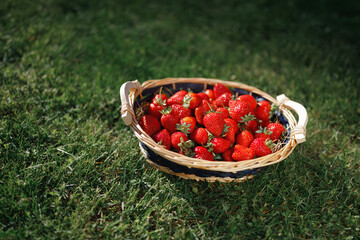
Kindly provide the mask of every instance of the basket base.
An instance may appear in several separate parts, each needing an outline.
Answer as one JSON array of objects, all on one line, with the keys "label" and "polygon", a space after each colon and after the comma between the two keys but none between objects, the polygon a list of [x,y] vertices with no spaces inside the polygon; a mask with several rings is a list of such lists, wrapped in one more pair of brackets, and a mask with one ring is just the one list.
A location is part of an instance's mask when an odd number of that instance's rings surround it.
[{"label": "basket base", "polygon": [[179,173],[175,172],[168,168],[160,165],[154,162],[148,158],[146,151],[142,146],[140,142],[139,144],[141,153],[143,154],[149,164],[153,166],[155,168],[163,172],[180,177],[180,178],[194,180],[198,181],[217,182],[243,182],[253,178],[255,176],[253,175],[248,175],[240,178],[222,177],[217,177],[213,176],[209,177],[200,177],[193,174]]}]

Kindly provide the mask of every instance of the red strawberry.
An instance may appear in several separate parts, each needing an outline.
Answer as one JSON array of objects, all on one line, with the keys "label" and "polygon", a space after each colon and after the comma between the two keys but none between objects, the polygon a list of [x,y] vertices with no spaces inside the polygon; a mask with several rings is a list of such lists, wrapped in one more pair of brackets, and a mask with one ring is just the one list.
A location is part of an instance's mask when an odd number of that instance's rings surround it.
[{"label": "red strawberry", "polygon": [[234,151],[234,149],[235,148],[231,147],[229,148],[223,153],[222,154],[223,160],[226,161],[231,161],[229,162],[233,161],[232,155]]},{"label": "red strawberry", "polygon": [[217,107],[216,112],[220,113],[221,116],[225,119],[230,117],[228,109],[221,107],[222,108],[218,108]]},{"label": "red strawberry", "polygon": [[269,131],[266,127],[264,128],[260,127],[259,130],[256,131],[254,137],[257,138],[263,138],[267,139],[270,138],[271,134],[272,136],[272,131]]},{"label": "red strawberry", "polygon": [[214,108],[214,106],[207,100],[203,100],[199,106],[195,110],[195,117],[198,123],[203,125],[203,119],[206,113],[207,112]]},{"label": "red strawberry", "polygon": [[205,160],[214,161],[212,153],[207,150],[209,149],[205,149],[207,148],[200,146],[198,146],[194,148],[195,156],[195,158],[203,159]]},{"label": "red strawberry", "polygon": [[159,120],[155,117],[151,115],[144,115],[140,120],[139,125],[140,123],[141,128],[149,135],[151,136],[160,130],[161,128]]},{"label": "red strawberry", "polygon": [[258,125],[256,121],[257,120],[252,120],[245,123],[245,128],[249,131],[253,133],[255,133],[256,129],[257,129]]},{"label": "red strawberry", "polygon": [[269,102],[265,100],[258,102],[258,106],[263,107],[269,109],[269,112],[271,110],[271,106]]},{"label": "red strawberry", "polygon": [[163,115],[160,120],[161,120],[161,123],[164,128],[170,132],[168,133],[172,133],[176,132],[176,124],[180,121],[179,116],[177,116],[172,112],[172,108],[170,107],[167,108],[162,111],[162,113]]},{"label": "red strawberry", "polygon": [[156,142],[161,145],[162,145],[167,149],[169,150],[171,147],[171,138],[170,133],[165,129],[163,129],[153,135],[152,137],[154,140]]},{"label": "red strawberry", "polygon": [[164,94],[158,93],[160,94],[156,94],[152,101],[152,103],[157,104],[163,106],[167,105],[166,104],[167,96]]},{"label": "red strawberry", "polygon": [[192,110],[188,108],[186,108],[183,106],[179,104],[173,104],[172,106],[171,104],[172,111],[174,115],[179,116],[180,120],[181,119],[185,117],[189,117],[192,116]]},{"label": "red strawberry", "polygon": [[183,102],[184,97],[187,93],[187,91],[183,90],[181,90],[177,92],[168,99],[167,102],[168,105],[178,104],[182,104]]},{"label": "red strawberry", "polygon": [[244,128],[252,133],[255,133],[256,129],[257,131],[257,127],[258,125],[256,119],[255,121],[255,116],[251,113],[248,114],[243,117],[242,117],[240,122],[243,123]]},{"label": "red strawberry", "polygon": [[230,118],[227,118],[223,120],[225,121],[225,122],[228,127],[227,131],[225,135],[225,138],[231,142],[233,144],[235,141],[235,136],[238,131],[238,126],[236,122]]},{"label": "red strawberry", "polygon": [[202,100],[196,93],[191,92],[186,94],[183,99],[183,106],[186,108],[194,109],[199,106]]},{"label": "red strawberry", "polygon": [[193,132],[195,128],[196,124],[196,119],[193,117],[186,117],[181,119],[179,124],[176,125],[176,129],[185,133],[185,134],[189,134]]},{"label": "red strawberry", "polygon": [[206,89],[204,93],[207,95],[208,95],[209,99],[210,100],[211,100],[215,99],[215,95],[213,90],[211,89],[207,89],[207,91]]},{"label": "red strawberry", "polygon": [[197,94],[197,95],[199,95],[197,96],[201,98],[201,102],[203,100],[209,100],[209,96],[206,94],[202,92]]},{"label": "red strawberry", "polygon": [[232,96],[232,94],[231,90],[222,84],[221,83],[217,83],[214,85],[213,92],[214,90],[214,95],[215,99],[216,99],[224,93],[230,93]]},{"label": "red strawberry", "polygon": [[188,137],[182,132],[175,132],[171,134],[171,142],[172,146],[176,149],[180,149],[180,146],[181,142],[185,142],[188,141]]},{"label": "red strawberry", "polygon": [[236,144],[241,145],[246,147],[250,147],[249,146],[254,139],[253,135],[248,131],[245,130],[240,133],[236,135]]},{"label": "red strawberry", "polygon": [[203,108],[201,107],[197,107],[199,108],[196,108],[194,113],[195,115],[195,117],[198,123],[203,125],[203,120],[204,116],[207,111]]},{"label": "red strawberry", "polygon": [[270,121],[268,120],[266,121],[259,121],[258,125],[260,125],[258,126],[264,128],[267,127],[270,123]]},{"label": "red strawberry", "polygon": [[233,155],[232,153],[232,158],[236,161],[240,161],[253,159],[255,155],[253,149],[245,147],[241,145],[235,145]]},{"label": "red strawberry", "polygon": [[267,127],[268,130],[273,132],[272,133],[270,136],[270,139],[274,141],[274,140],[279,139],[281,135],[282,135],[285,130],[284,126],[279,123],[270,123]]},{"label": "red strawberry", "polygon": [[249,103],[250,107],[252,111],[257,107],[257,102],[253,96],[249,95],[241,95],[235,100]]},{"label": "red strawberry", "polygon": [[262,101],[258,103],[258,105],[254,111],[255,116],[258,120],[265,121],[263,122],[269,121],[270,114],[270,110],[271,108],[269,102],[265,101]]},{"label": "red strawberry", "polygon": [[261,138],[257,138],[253,140],[254,141],[250,144],[250,148],[253,149],[254,152],[256,157],[260,157],[265,156],[272,153],[272,149],[274,145],[272,141],[269,139]]},{"label": "red strawberry", "polygon": [[159,119],[160,119],[160,118],[162,115],[160,111],[162,111],[164,107],[162,105],[151,103],[149,107],[149,114]]},{"label": "red strawberry", "polygon": [[222,153],[226,151],[231,145],[230,141],[224,138],[219,137],[215,137],[210,141],[211,145],[211,147],[214,153]]},{"label": "red strawberry", "polygon": [[204,124],[207,130],[215,136],[219,136],[222,134],[224,126],[225,123],[223,118],[221,115],[221,114],[214,112],[216,113],[209,113],[204,116],[203,121]]},{"label": "red strawberry", "polygon": [[232,100],[230,101],[229,102],[230,112],[231,118],[237,122],[239,122],[243,119],[240,119],[251,112],[251,110],[250,106],[247,102],[243,102]]},{"label": "red strawberry", "polygon": [[227,107],[229,103],[230,100],[232,100],[232,94],[230,93],[224,93],[215,100],[215,103],[217,107]]},{"label": "red strawberry", "polygon": [[190,137],[194,142],[199,144],[201,145],[205,145],[208,141],[209,137],[208,132],[205,128],[197,128],[191,133]]}]

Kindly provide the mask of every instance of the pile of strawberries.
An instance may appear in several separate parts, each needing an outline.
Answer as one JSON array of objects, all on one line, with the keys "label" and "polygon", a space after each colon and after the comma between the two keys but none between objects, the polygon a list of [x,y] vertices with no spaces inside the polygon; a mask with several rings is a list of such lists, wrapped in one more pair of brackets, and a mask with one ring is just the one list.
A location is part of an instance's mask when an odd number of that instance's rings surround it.
[{"label": "pile of strawberries", "polygon": [[146,115],[140,119],[140,125],[145,132],[166,149],[175,151],[184,155],[211,161],[217,160],[230,161],[242,161],[264,156],[272,153],[275,143],[280,141],[284,137],[285,129],[282,124],[270,122],[270,118],[274,110],[268,101],[257,101],[252,95],[241,95],[235,98],[231,90],[220,83],[216,83],[212,89],[208,89],[201,93],[197,93],[181,90],[169,97],[160,92],[153,98]]}]

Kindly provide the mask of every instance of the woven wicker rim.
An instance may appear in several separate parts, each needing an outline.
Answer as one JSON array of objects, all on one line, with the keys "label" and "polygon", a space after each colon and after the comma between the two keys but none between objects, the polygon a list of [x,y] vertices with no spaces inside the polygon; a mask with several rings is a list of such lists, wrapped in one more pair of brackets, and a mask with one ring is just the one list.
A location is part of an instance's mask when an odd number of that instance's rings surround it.
[{"label": "woven wicker rim", "polygon": [[[164,78],[166,79],[153,80],[149,80],[131,90],[129,96],[129,104],[121,111],[127,111],[131,114],[132,120],[130,125],[136,137],[145,144],[157,154],[175,163],[191,168],[195,168],[214,171],[227,172],[236,172],[244,170],[262,167],[274,164],[280,162],[290,155],[296,146],[295,134],[305,132],[305,130],[296,128],[297,122],[295,118],[288,108],[283,105],[284,101],[280,102],[268,94],[254,87],[238,82],[222,81],[224,80],[201,78]],[[237,162],[217,161],[210,161],[188,157],[166,149],[159,145],[142,129],[137,121],[133,108],[135,99],[146,89],[151,88],[160,87],[164,85],[172,84],[174,89],[176,89],[176,83],[197,83],[204,84],[204,89],[206,89],[208,85],[215,85],[217,82],[231,88],[239,88],[258,95],[277,105],[279,109],[289,122],[290,132],[289,142],[279,150],[266,156],[249,160]]]}]

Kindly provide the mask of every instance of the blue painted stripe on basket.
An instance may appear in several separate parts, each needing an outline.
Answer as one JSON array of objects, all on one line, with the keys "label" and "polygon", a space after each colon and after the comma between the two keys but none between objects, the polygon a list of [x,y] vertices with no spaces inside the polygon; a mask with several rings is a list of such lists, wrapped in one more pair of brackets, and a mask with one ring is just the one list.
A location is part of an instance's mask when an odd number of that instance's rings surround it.
[{"label": "blue painted stripe on basket", "polygon": [[251,175],[254,175],[260,172],[265,167],[254,169],[252,169],[240,171],[234,173],[230,172],[225,172],[205,170],[201,169],[193,168],[189,168],[185,166],[177,164],[162,157],[153,152],[150,148],[145,145],[144,143],[140,142],[141,146],[145,151],[148,158],[155,163],[161,166],[167,167],[168,168],[174,172],[179,173],[191,174],[195,175],[199,177],[219,177],[223,178],[227,177],[234,178],[240,178]]}]

